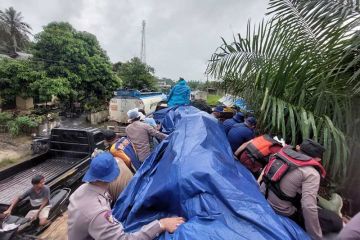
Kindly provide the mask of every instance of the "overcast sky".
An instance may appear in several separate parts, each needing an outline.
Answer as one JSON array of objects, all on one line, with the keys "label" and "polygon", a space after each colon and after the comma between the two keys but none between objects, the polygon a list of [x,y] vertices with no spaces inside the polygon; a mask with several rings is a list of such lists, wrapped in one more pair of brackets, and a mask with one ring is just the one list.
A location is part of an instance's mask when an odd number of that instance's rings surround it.
[{"label": "overcast sky", "polygon": [[255,23],[260,22],[266,12],[267,0],[0,0],[0,8],[3,9],[12,6],[17,10],[22,12],[25,21],[32,26],[34,34],[40,32],[43,26],[52,21],[66,21],[72,24],[77,30],[86,31],[95,34],[101,45],[107,52],[112,62],[125,61],[140,55],[141,41],[141,21],[146,19],[146,51],[147,63],[155,68],[155,74],[160,77],[168,77],[176,80],[181,76],[186,79],[199,80],[206,80],[204,73],[207,63],[211,55],[221,43],[220,37],[231,40],[233,33],[244,33],[248,19]]}]

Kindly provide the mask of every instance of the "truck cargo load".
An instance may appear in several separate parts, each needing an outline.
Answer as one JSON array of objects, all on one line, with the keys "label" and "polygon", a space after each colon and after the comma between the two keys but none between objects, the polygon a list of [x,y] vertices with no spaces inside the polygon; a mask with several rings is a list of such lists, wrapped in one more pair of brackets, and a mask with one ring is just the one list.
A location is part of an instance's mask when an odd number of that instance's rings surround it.
[{"label": "truck cargo load", "polygon": [[128,111],[134,108],[143,109],[148,114],[155,111],[158,104],[161,102],[166,100],[166,95],[160,92],[142,92],[134,90],[118,90],[114,92],[115,97],[110,100],[109,113],[109,120],[117,122],[121,124],[126,124],[128,119],[127,114]]},{"label": "truck cargo load", "polygon": [[113,214],[124,226],[126,231],[131,232],[154,220],[172,216],[180,216],[185,218],[186,222],[180,226],[174,234],[164,233],[157,239],[232,239],[265,239],[309,239],[308,235],[295,223],[289,219],[276,214],[263,196],[256,181],[252,175],[240,162],[235,160],[221,124],[214,117],[191,106],[184,106],[176,108],[164,109],[154,114],[155,119],[163,123],[164,130],[171,135],[163,141],[145,161],[133,178],[126,189],[119,197],[113,210]]}]

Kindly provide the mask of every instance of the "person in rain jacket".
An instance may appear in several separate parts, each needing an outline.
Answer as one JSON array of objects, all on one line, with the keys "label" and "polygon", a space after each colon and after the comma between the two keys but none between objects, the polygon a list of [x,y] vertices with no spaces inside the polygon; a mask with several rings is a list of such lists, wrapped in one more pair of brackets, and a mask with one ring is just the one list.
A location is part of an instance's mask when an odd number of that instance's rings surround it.
[{"label": "person in rain jacket", "polygon": [[190,104],[190,96],[191,90],[189,86],[187,85],[186,81],[182,78],[180,78],[180,79],[176,85],[172,88],[168,97],[168,107],[178,106],[182,105],[186,105]]}]

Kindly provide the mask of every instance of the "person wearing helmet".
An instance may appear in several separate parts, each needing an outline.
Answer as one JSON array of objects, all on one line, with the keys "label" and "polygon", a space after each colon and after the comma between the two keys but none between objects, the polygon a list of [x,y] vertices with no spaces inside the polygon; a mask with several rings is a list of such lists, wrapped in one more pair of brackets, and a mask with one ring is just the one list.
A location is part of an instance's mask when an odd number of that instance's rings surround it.
[{"label": "person wearing helmet", "polygon": [[131,233],[126,233],[122,224],[114,218],[110,207],[111,199],[108,192],[108,188],[111,182],[115,180],[120,172],[117,164],[113,156],[108,152],[104,152],[99,154],[91,161],[90,166],[83,179],[83,184],[70,196],[70,203],[68,209],[68,240],[96,239],[104,239],[113,240],[117,239],[142,240],[153,239],[166,230],[171,233],[175,231],[180,224],[184,223],[184,219],[180,217],[165,218],[154,221],[142,227],[139,231]]}]

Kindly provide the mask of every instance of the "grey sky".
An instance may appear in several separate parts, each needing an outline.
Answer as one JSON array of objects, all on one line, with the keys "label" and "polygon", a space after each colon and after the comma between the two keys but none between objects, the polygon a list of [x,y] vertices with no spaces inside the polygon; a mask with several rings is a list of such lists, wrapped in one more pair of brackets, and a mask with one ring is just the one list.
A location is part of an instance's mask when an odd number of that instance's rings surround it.
[{"label": "grey sky", "polygon": [[12,6],[17,10],[22,12],[25,21],[31,25],[34,33],[41,31],[43,26],[52,21],[66,21],[70,23],[78,30],[87,31],[96,35],[101,45],[107,52],[113,62],[120,61],[126,61],[135,56],[140,56],[141,30],[141,23],[143,19],[147,21],[146,33],[147,63],[155,68],[157,77],[169,77],[176,80],[180,75],[186,79],[205,80],[204,72],[206,68],[207,62],[211,55],[221,43],[220,36],[230,40],[233,33],[244,33],[248,19],[255,23],[260,22],[266,12],[267,0],[261,0],[120,0],[0,0],[0,8],[3,9]]}]

